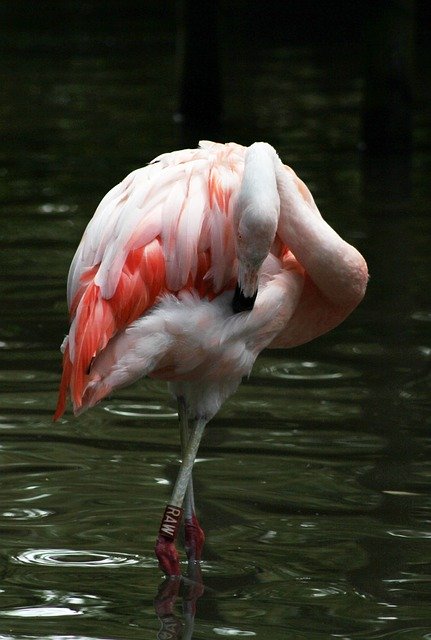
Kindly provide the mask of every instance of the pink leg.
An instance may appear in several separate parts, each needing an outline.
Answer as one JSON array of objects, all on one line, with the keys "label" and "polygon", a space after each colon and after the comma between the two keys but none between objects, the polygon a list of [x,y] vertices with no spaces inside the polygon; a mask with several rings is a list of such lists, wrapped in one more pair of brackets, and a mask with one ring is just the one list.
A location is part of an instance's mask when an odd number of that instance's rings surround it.
[{"label": "pink leg", "polygon": [[201,559],[202,551],[205,540],[205,535],[203,530],[200,525],[195,513],[194,495],[192,478],[190,478],[185,499],[185,545],[187,557],[191,561],[199,562]]},{"label": "pink leg", "polygon": [[205,539],[205,534],[198,521],[194,513],[191,519],[185,521],[185,543],[187,556],[189,560],[193,561],[200,562]]},{"label": "pink leg", "polygon": [[[195,421],[189,437],[187,439],[188,427],[184,402],[180,414],[180,420],[182,451],[182,460],[179,473],[172,493],[170,505],[166,507],[156,542],[155,552],[162,570],[168,576],[181,576],[178,553],[175,546],[175,542],[183,513],[182,505],[191,479],[192,469],[202,435],[207,421],[199,418]],[[195,541],[197,534],[189,534],[190,548],[197,549]],[[189,530],[198,531],[191,516]],[[201,550],[203,540],[199,549],[199,558]],[[194,510],[192,502],[189,508]],[[193,497],[193,490],[190,495]]]},{"label": "pink leg", "polygon": [[[189,561],[200,561],[205,537],[204,533],[198,522],[195,512],[195,507],[193,483],[192,474],[187,485],[187,490],[185,496],[185,545],[186,553]],[[189,423],[186,403],[183,398],[178,398],[178,410],[182,451],[184,451],[187,445],[190,435]]]},{"label": "pink leg", "polygon": [[[183,510],[174,506],[168,505],[165,510],[156,542],[155,552],[162,570],[167,576],[180,576],[180,572],[179,556],[175,545],[175,541],[183,514]],[[189,560],[199,562],[201,559],[202,550],[205,539],[205,535],[199,523],[195,513],[194,503],[193,484],[191,476],[186,490],[185,505],[185,543],[186,553]]]}]

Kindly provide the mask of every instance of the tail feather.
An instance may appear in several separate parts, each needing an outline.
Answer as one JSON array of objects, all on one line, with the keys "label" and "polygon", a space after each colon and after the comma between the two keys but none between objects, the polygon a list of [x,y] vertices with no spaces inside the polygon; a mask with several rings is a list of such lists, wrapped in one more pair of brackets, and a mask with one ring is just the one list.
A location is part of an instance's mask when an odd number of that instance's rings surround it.
[{"label": "tail feather", "polygon": [[82,399],[88,380],[92,362],[98,353],[105,348],[110,339],[116,333],[116,325],[111,305],[101,297],[99,287],[92,282],[86,289],[77,307],[75,316],[72,322],[68,339],[63,356],[63,372],[59,392],[57,407],[53,417],[54,421],[59,419],[65,411],[68,391],[70,392],[74,413],[78,413],[82,405]]},{"label": "tail feather", "polygon": [[73,365],[70,386],[72,400],[75,412],[80,409],[82,402],[82,397],[87,383],[89,371],[92,361],[100,351],[104,349],[110,339],[116,331],[116,325],[111,306],[108,301],[104,300],[100,295],[100,291],[97,285],[92,284],[87,289],[78,307],[76,316],[73,322],[74,352],[72,357]]},{"label": "tail feather", "polygon": [[66,407],[67,394],[70,384],[72,373],[72,363],[69,356],[69,347],[67,344],[63,355],[63,369],[61,381],[59,391],[57,404],[55,412],[53,417],[53,421],[57,421],[64,414]]},{"label": "tail feather", "polygon": [[63,360],[63,373],[54,420],[58,419],[65,411],[67,393],[70,392],[75,415],[83,409],[83,399],[90,380],[90,369],[95,359],[106,347],[111,339],[139,317],[152,305],[165,288],[165,262],[159,239],[157,239],[147,245],[130,251],[126,260],[114,295],[109,299],[104,298],[100,287],[95,283],[98,267],[93,267],[82,274],[80,284],[74,297],[71,302],[71,315],[72,321]]}]

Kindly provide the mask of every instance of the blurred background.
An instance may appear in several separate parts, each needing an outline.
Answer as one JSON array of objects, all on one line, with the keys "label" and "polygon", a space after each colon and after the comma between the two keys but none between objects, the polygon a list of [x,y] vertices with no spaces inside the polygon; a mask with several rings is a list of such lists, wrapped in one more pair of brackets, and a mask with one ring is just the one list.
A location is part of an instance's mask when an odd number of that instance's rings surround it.
[{"label": "blurred background", "polygon": [[[0,288],[0,639],[31,638],[58,639],[271,637],[275,640],[378,639],[414,640],[431,638],[429,608],[431,515],[429,437],[431,322],[429,242],[431,193],[430,4],[425,1],[216,1],[98,0],[15,2],[0,3]],[[366,300],[342,326],[317,341],[291,351],[264,352],[252,375],[209,426],[195,471],[199,516],[208,536],[202,566],[204,593],[184,581],[176,599],[163,580],[152,552],[155,536],[178,464],[179,449],[176,411],[162,384],[147,380],[121,391],[78,420],[69,413],[57,424],[51,422],[61,370],[59,346],[67,330],[66,283],[68,267],[83,231],[101,197],[128,173],[161,153],[211,139],[245,144],[266,139],[309,186],[325,219],[366,257],[372,275]]]}]

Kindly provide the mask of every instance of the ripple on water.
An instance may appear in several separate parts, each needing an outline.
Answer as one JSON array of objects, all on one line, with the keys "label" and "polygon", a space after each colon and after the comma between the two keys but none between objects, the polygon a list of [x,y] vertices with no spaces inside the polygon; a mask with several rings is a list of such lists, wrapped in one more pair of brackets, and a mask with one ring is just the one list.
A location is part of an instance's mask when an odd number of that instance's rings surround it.
[{"label": "ripple on water", "polygon": [[81,615],[85,612],[79,610],[67,607],[57,607],[42,605],[38,606],[30,607],[18,607],[0,612],[0,617],[38,618],[47,617],[45,618]]},{"label": "ripple on water", "polygon": [[431,311],[421,310],[412,313],[411,318],[414,320],[421,322],[431,322]]},{"label": "ripple on water", "polygon": [[30,382],[31,384],[58,382],[58,373],[44,371],[32,370],[9,369],[6,371],[0,371],[0,382],[10,383],[8,384],[25,383]]},{"label": "ripple on water", "polygon": [[165,405],[156,403],[111,403],[103,407],[106,412],[120,416],[145,418],[154,419],[177,419],[178,414],[176,410]]},{"label": "ripple on water", "polygon": [[290,361],[263,366],[257,371],[257,375],[261,377],[274,378],[303,381],[324,381],[355,378],[361,375],[360,371],[353,368],[342,365],[338,363],[334,364],[315,361],[311,361],[289,360]]},{"label": "ripple on water", "polygon": [[414,539],[418,540],[423,539],[427,540],[431,539],[431,530],[406,529],[400,528],[395,528],[391,529],[388,529],[387,533],[392,537]]},{"label": "ripple on water", "polygon": [[249,637],[258,635],[255,632],[231,627],[214,627],[213,630],[214,633],[219,636],[230,637]]},{"label": "ripple on water", "polygon": [[[23,640],[99,640],[94,636],[70,635],[50,635],[44,634],[43,636],[39,635],[35,635],[34,633],[31,635],[20,635],[19,638]],[[6,634],[0,634],[0,640],[17,640],[18,636],[16,634],[12,635]]]},{"label": "ripple on water", "polygon": [[35,211],[42,214],[54,214],[69,213],[73,213],[78,210],[78,205],[71,205],[64,203],[60,203],[46,202],[36,207]]},{"label": "ripple on water", "polygon": [[418,360],[429,359],[431,353],[431,349],[425,345],[408,345],[400,343],[378,343],[369,342],[365,343],[340,343],[333,346],[332,351],[337,354],[351,358],[372,360],[381,359],[389,359],[394,357],[401,358],[407,362],[411,361],[416,364]]},{"label": "ripple on water", "polygon": [[431,381],[429,376],[426,376],[409,381],[400,389],[399,394],[400,399],[413,403],[415,402],[428,404],[430,396],[430,385]]},{"label": "ripple on water", "polygon": [[157,560],[119,552],[114,553],[110,553],[102,551],[97,551],[62,549],[29,549],[16,556],[11,556],[14,562],[22,564],[32,564],[48,566],[56,566],[80,568],[93,567],[101,567],[114,568],[134,565],[138,565],[142,567],[154,567]]},{"label": "ripple on water", "polygon": [[52,408],[51,395],[47,392],[39,392],[31,386],[31,389],[19,394],[15,393],[2,393],[0,405],[1,410],[8,411],[13,410],[17,413],[24,411],[24,412],[31,411],[37,412],[41,410],[47,410],[47,407]]},{"label": "ripple on water", "polygon": [[43,518],[53,515],[54,511],[47,510],[35,508],[13,508],[8,510],[1,513],[0,515],[5,518],[16,521],[24,521]]}]

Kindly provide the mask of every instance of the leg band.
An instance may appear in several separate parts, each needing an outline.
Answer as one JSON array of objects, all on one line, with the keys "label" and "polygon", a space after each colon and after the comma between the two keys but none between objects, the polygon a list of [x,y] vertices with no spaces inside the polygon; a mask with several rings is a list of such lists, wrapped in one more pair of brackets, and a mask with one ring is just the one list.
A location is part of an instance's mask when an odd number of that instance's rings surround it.
[{"label": "leg band", "polygon": [[165,509],[159,531],[159,535],[162,536],[171,541],[175,541],[178,531],[179,527],[181,523],[183,512],[182,508],[171,505],[167,505]]}]

